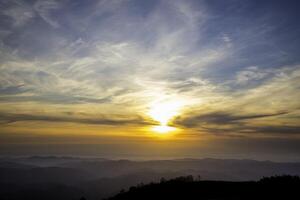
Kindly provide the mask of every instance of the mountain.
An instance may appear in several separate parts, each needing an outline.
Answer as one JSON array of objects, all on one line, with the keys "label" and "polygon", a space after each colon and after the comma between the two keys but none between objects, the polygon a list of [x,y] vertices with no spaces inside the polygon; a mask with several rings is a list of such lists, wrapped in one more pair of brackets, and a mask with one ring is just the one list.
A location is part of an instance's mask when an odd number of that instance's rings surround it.
[{"label": "mountain", "polygon": [[47,200],[58,199],[71,200],[80,198],[80,196],[84,196],[89,200],[94,200],[99,199],[117,194],[122,189],[128,190],[132,186],[141,183],[159,182],[161,178],[170,179],[180,176],[194,175],[196,178],[199,174],[203,180],[242,181],[253,181],[258,180],[264,176],[270,176],[286,174],[293,175],[300,175],[300,163],[281,163],[266,161],[242,160],[202,159],[153,160],[145,161],[119,160],[113,160],[97,158],[63,157],[49,156],[45,157],[37,156],[32,157],[12,158],[0,158],[0,198],[14,200],[31,199],[29,200],[40,199]]},{"label": "mountain", "polygon": [[298,191],[300,187],[300,178],[297,176],[281,176],[266,178],[264,178],[258,181],[237,182],[219,181],[202,181],[200,180],[194,181],[192,176],[185,177],[180,177],[167,181],[163,180],[159,183],[152,183],[145,185],[141,184],[136,187],[131,187],[127,192],[123,191],[113,197],[106,199],[107,200],[137,200],[170,199],[174,200],[178,199],[193,200],[191,199],[212,200],[236,200],[241,199],[245,200],[262,199],[300,199],[300,195]]}]

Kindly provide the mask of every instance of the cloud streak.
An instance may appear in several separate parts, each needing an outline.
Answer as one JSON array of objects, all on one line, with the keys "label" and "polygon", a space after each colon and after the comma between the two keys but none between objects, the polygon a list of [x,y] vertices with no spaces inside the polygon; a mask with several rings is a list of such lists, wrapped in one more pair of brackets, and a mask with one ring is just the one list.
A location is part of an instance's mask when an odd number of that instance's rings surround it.
[{"label": "cloud streak", "polygon": [[[29,121],[40,120],[58,122],[119,124],[125,127],[132,121],[110,121],[110,115],[120,114],[130,118],[137,116],[148,119],[147,113],[152,102],[173,101],[183,101],[187,103],[176,120],[169,123],[191,130],[202,128],[212,132],[225,129],[242,133],[246,136],[255,132],[263,132],[270,135],[280,132],[297,132],[299,121],[299,79],[300,75],[299,64],[299,31],[295,27],[300,26],[292,19],[297,19],[299,13],[293,8],[288,8],[289,12],[285,11],[277,1],[271,5],[267,0],[259,4],[263,9],[258,8],[255,1],[216,3],[209,1],[136,1],[89,1],[85,3],[81,1],[56,1],[52,0],[29,2],[18,0],[1,2],[0,21],[0,113],[15,113],[6,116],[9,121]],[[60,117],[47,117],[39,113],[54,113],[58,116],[63,112],[70,112],[77,110],[87,113],[89,119],[80,119]],[[95,114],[108,116],[107,120],[91,120]],[[260,10],[274,10],[274,12],[264,12]],[[141,126],[148,124],[141,122],[137,121]],[[253,15],[258,17],[248,18]]]},{"label": "cloud streak", "polygon": [[0,121],[4,122],[5,123],[10,123],[22,121],[38,121],[53,122],[66,123],[64,122],[79,123],[85,124],[106,125],[116,126],[133,125],[149,125],[154,124],[141,119],[143,118],[129,119],[127,118],[123,119],[103,118],[105,117],[98,116],[94,119],[84,118],[78,118],[67,116],[56,116],[38,115],[22,114],[0,113]]},{"label": "cloud streak", "polygon": [[274,117],[282,115],[288,114],[288,112],[283,112],[271,114],[263,114],[243,115],[236,115],[232,113],[223,113],[220,112],[216,113],[212,113],[186,118],[184,120],[180,121],[180,119],[177,120],[177,124],[182,125],[188,127],[196,127],[202,124],[210,123],[215,124],[228,124],[226,125],[235,124],[239,124],[246,120],[257,119],[269,117]]}]

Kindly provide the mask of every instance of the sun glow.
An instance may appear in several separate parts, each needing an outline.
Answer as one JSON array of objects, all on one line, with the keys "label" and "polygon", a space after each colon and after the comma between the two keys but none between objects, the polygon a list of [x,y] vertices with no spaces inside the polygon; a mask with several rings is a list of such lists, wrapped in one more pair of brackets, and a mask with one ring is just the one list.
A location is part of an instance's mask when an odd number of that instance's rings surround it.
[{"label": "sun glow", "polygon": [[152,106],[149,112],[149,115],[155,120],[159,122],[162,126],[166,126],[170,120],[174,117],[179,114],[179,109],[181,108],[182,104],[183,103],[177,102],[166,102],[162,103],[157,103],[153,105]]},{"label": "sun glow", "polygon": [[176,128],[169,126],[163,125],[157,125],[159,126],[154,126],[153,125],[152,130],[159,133],[166,133],[176,130]]},{"label": "sun glow", "polygon": [[149,111],[148,115],[160,124],[161,125],[154,126],[153,125],[152,130],[158,133],[167,133],[173,131],[177,130],[176,129],[175,127],[168,126],[169,122],[175,117],[180,114],[179,113],[180,109],[182,108],[183,104],[181,101],[169,101],[165,102],[157,102],[152,104]]}]

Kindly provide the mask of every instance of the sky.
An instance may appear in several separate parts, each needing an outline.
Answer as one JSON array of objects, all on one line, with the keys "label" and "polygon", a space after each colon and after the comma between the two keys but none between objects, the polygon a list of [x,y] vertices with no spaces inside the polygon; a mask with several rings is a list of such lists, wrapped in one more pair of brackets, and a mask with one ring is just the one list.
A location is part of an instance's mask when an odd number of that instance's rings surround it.
[{"label": "sky", "polygon": [[220,158],[240,158],[296,161],[300,161],[300,11],[300,1],[294,0],[156,0],[0,0],[0,155],[76,155],[131,158],[215,157]]}]

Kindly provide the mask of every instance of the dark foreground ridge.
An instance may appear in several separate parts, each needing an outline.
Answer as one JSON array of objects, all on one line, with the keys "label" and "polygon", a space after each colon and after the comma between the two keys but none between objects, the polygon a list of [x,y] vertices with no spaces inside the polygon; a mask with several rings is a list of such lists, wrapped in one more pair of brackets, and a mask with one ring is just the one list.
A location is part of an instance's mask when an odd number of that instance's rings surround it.
[{"label": "dark foreground ridge", "polygon": [[[166,181],[162,180],[162,185],[159,184],[162,176],[167,180],[175,179],[177,177],[186,177],[189,175],[196,177],[201,174],[201,182],[198,178],[190,182],[183,178],[183,184],[181,191],[175,186],[170,188],[171,194],[168,194],[168,190],[163,190],[162,195],[165,191],[167,197],[172,196],[173,192],[176,198],[176,192],[182,192],[185,200],[191,192],[191,196],[196,195],[197,199],[204,199],[212,193],[221,196],[223,191],[234,194],[241,191],[244,198],[253,192],[257,194],[258,187],[256,182],[249,182],[249,180],[257,181],[264,177],[268,177],[286,174],[296,176],[300,176],[300,163],[280,163],[268,161],[243,160],[227,159],[186,159],[164,160],[133,161],[131,160],[112,160],[100,158],[93,158],[42,156],[34,156],[32,157],[6,157],[0,158],[0,200],[78,200],[82,197],[88,200],[100,200],[104,198],[112,197],[117,194],[123,189],[128,192],[130,187],[142,183],[147,184],[153,182],[158,184],[150,187],[161,188]],[[284,183],[279,186],[281,191],[288,187],[283,180],[279,179]],[[192,184],[191,191],[189,191],[189,185],[185,190],[185,184]],[[221,180],[225,182],[207,181],[202,180]],[[193,187],[197,188],[193,191]]]},{"label": "dark foreground ridge", "polygon": [[239,182],[217,181],[208,181],[194,180],[193,176],[180,177],[166,181],[163,178],[160,183],[152,183],[145,185],[141,184],[135,187],[131,187],[127,192],[123,191],[113,197],[106,199],[107,200],[123,200],[128,199],[132,200],[168,199],[172,200],[175,199],[181,199],[186,200],[190,199],[211,200],[234,200],[241,199],[245,200],[267,199],[300,199],[300,195],[299,191],[300,187],[300,178],[297,176],[292,176],[287,175],[283,176],[275,176],[262,179],[258,181]]}]

